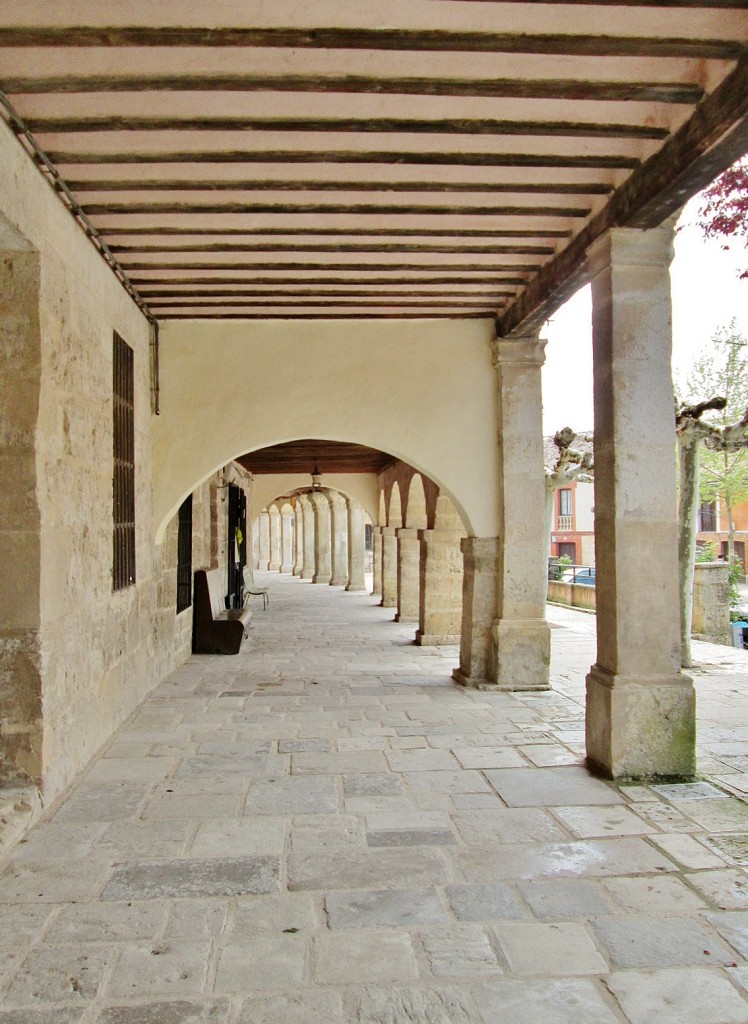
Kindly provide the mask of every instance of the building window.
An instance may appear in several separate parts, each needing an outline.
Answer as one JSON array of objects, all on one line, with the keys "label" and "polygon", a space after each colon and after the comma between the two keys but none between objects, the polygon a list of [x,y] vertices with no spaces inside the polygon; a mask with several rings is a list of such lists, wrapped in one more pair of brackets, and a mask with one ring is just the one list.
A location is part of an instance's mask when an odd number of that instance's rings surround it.
[{"label": "building window", "polygon": [[717,529],[717,519],[716,504],[713,500],[712,502],[703,502],[699,508],[698,519],[698,532],[715,532]]},{"label": "building window", "polygon": [[135,464],[134,441],[134,362],[133,351],[115,331],[113,339],[113,590],[119,590],[133,585],[136,580],[135,553]]},{"label": "building window", "polygon": [[177,614],[191,606],[192,576],[192,495],[189,495],[179,508],[178,517],[177,589],[177,597],[176,610]]},{"label": "building window", "polygon": [[572,493],[571,489],[559,489],[559,516],[572,516]]}]

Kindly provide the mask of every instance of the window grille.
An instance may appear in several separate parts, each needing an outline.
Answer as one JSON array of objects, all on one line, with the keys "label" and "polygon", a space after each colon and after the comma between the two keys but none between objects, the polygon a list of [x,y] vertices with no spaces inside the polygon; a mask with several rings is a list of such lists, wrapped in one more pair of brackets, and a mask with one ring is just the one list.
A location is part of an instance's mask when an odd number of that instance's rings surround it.
[{"label": "window grille", "polygon": [[113,590],[118,590],[134,585],[136,578],[135,555],[135,464],[134,441],[134,358],[133,351],[115,331],[113,338]]},{"label": "window grille", "polygon": [[176,610],[177,614],[191,606],[192,586],[192,495],[189,495],[179,508],[178,517],[178,550],[177,573],[177,593]]}]

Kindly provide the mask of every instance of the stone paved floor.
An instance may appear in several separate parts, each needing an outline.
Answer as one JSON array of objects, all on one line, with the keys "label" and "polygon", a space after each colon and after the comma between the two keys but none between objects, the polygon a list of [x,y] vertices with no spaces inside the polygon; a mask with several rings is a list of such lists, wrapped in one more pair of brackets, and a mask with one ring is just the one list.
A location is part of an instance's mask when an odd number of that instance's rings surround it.
[{"label": "stone paved floor", "polygon": [[56,813],[17,847],[0,877],[0,1024],[561,1024],[746,1024],[748,1009],[748,806],[722,788],[725,782],[745,790],[748,655],[700,644],[697,656],[723,664],[697,680],[704,715],[703,768],[718,784],[620,788],[591,778],[582,770],[582,677],[591,660],[593,619],[554,608],[554,692],[524,696],[463,691],[449,682],[456,649],[420,649],[409,643],[413,626],[397,625],[370,598],[275,575],[269,612],[256,605],[251,638],[238,658],[197,657],[165,681],[130,720]]}]

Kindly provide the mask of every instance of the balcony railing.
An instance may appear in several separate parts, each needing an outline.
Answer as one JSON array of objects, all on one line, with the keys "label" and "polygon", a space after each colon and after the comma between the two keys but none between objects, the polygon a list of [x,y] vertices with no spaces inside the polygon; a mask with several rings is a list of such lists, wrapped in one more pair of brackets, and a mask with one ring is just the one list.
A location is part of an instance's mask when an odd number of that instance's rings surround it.
[{"label": "balcony railing", "polygon": [[558,532],[567,532],[572,530],[572,515],[558,515]]}]

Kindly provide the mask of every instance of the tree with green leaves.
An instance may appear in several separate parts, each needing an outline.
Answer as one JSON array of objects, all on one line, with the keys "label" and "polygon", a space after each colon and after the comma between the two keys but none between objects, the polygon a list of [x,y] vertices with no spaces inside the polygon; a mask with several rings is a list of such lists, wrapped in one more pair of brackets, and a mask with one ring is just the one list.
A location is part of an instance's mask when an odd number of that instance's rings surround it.
[{"label": "tree with green leaves", "polygon": [[698,500],[721,501],[728,519],[728,564],[732,564],[735,528],[732,510],[737,503],[748,499],[748,343],[733,320],[729,327],[716,331],[709,346],[697,360],[683,387],[687,400],[676,404],[676,428],[679,446],[679,550],[682,665],[691,668],[690,631]]}]

